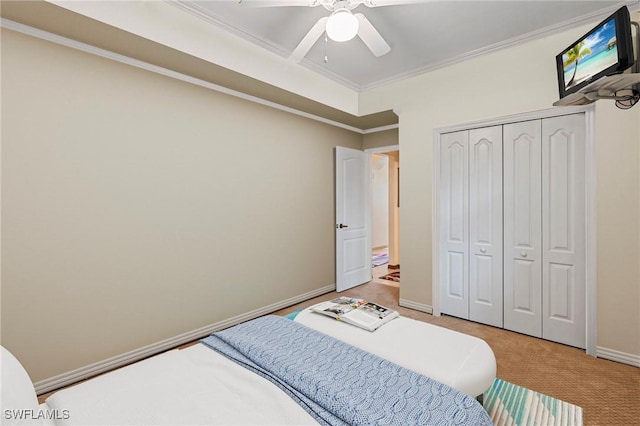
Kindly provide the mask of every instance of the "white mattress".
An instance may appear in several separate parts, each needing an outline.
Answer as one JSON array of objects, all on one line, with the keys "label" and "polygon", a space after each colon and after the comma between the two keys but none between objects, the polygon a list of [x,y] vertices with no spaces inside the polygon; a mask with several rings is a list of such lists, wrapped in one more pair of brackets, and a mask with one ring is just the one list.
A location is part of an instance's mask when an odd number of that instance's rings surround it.
[{"label": "white mattress", "polygon": [[71,418],[55,422],[57,424],[96,425],[305,425],[317,425],[316,421],[280,389],[265,379],[229,360],[201,344],[181,350],[174,350],[139,362],[60,391],[49,397],[46,402],[51,409],[68,410]]},{"label": "white mattress", "polygon": [[295,321],[382,357],[397,364],[448,385],[475,398],[480,395],[491,386],[496,376],[496,360],[493,352],[487,343],[481,339],[441,327],[404,317],[394,319],[373,332],[362,329],[310,311],[306,308],[295,317]]}]

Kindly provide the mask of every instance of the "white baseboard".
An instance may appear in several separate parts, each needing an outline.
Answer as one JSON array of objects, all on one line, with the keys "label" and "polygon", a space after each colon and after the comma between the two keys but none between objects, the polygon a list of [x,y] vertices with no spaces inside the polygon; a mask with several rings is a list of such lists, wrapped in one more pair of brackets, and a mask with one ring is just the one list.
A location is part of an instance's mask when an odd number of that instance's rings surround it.
[{"label": "white baseboard", "polygon": [[597,357],[637,367],[640,367],[640,355],[631,354],[622,352],[615,350],[597,346],[596,349],[596,355]]},{"label": "white baseboard", "polygon": [[273,312],[335,290],[335,283],[313,291],[290,298],[243,314],[202,327],[150,345],[119,355],[34,383],[35,390],[38,395],[57,389],[106,372],[174,348],[181,345],[209,335],[214,332]]},{"label": "white baseboard", "polygon": [[429,314],[433,314],[433,310],[432,306],[416,302],[411,301],[404,299],[399,299],[399,306],[420,311],[425,312]]},{"label": "white baseboard", "polygon": [[[599,346],[596,349],[596,357],[613,361],[629,365],[640,368],[640,355],[631,354]],[[399,303],[400,306],[428,313],[433,315],[433,310],[432,306],[400,298]]]}]

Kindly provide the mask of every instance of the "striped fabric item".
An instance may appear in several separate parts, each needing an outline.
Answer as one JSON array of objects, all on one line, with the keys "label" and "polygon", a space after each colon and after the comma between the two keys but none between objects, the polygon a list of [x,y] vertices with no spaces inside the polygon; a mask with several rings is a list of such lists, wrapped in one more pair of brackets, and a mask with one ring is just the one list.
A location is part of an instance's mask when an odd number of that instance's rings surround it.
[{"label": "striped fabric item", "polygon": [[582,408],[580,407],[496,378],[490,389],[485,395],[484,406],[494,424],[498,426],[553,426],[557,425],[568,426],[582,426],[583,422],[582,415]]},{"label": "striped fabric item", "polygon": [[375,267],[388,263],[389,259],[387,253],[383,253],[379,254],[374,254],[372,258],[372,266]]}]

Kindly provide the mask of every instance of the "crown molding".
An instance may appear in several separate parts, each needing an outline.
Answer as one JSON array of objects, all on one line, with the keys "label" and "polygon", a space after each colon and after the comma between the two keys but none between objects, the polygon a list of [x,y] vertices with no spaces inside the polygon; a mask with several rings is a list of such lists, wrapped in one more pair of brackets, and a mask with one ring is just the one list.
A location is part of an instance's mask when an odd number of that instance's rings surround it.
[{"label": "crown molding", "polygon": [[453,65],[481,56],[546,37],[604,19],[609,15],[621,7],[626,5],[631,12],[640,10],[640,0],[633,0],[616,3],[612,6],[597,12],[585,15],[531,32],[469,52],[461,54],[446,60],[428,66],[422,67],[367,85],[359,86],[357,90],[361,92],[374,89],[403,80]]},{"label": "crown molding", "polygon": [[391,125],[383,126],[369,129],[363,130],[362,134],[368,134],[386,131],[388,130],[397,129],[399,128],[399,124],[393,124]]},{"label": "crown molding", "polygon": [[205,88],[211,90],[282,111],[357,133],[364,134],[365,130],[302,111],[264,99],[234,90],[178,72],[97,47],[48,32],[4,18],[0,18],[0,27],[5,28],[43,40],[118,62]]}]

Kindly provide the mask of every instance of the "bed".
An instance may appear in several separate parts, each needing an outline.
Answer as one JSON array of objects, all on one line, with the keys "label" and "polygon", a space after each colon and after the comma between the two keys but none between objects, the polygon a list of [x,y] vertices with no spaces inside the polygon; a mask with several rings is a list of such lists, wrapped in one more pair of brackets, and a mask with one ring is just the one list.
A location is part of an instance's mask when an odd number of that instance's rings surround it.
[{"label": "bed", "polygon": [[103,375],[55,393],[40,406],[27,374],[19,363],[6,349],[2,348],[2,396],[3,424],[107,424],[114,425],[137,424],[171,425],[198,424],[290,425],[347,424],[459,424],[490,425],[491,421],[481,405],[471,396],[295,321],[275,316],[265,316],[221,331],[188,348],[164,353]]}]

